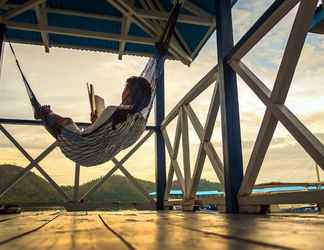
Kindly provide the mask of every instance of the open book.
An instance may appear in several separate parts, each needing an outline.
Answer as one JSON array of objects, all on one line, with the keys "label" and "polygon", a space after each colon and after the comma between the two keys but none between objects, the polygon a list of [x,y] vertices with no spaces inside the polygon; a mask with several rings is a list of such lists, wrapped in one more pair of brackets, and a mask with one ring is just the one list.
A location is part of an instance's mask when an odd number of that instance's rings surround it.
[{"label": "open book", "polygon": [[97,118],[98,117],[101,115],[105,108],[105,102],[103,98],[97,95],[95,95],[94,90],[94,88],[92,84],[87,83],[87,86],[89,98],[91,111],[93,114],[97,114]]}]

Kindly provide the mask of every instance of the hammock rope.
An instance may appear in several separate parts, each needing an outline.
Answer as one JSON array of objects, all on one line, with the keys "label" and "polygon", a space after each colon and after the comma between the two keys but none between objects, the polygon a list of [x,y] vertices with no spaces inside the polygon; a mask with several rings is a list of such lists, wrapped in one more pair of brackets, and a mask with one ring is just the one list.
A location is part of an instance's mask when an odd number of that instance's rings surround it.
[{"label": "hammock rope", "polygon": [[10,41],[8,39],[8,43],[11,51],[14,57],[16,65],[19,71],[26,89],[27,93],[33,109],[35,113],[41,106],[30,86],[30,85],[21,67],[18,59],[14,49]]},{"label": "hammock rope", "polygon": [[[156,86],[162,74],[166,55],[167,55],[169,46],[183,2],[179,0],[174,6],[167,22],[165,29],[156,45],[156,52],[154,57],[150,58],[141,74],[151,85],[151,98],[149,104],[141,110],[133,114],[129,114],[126,121],[113,128],[111,118],[97,126],[97,122],[100,118],[92,125],[83,132],[67,128],[63,128],[62,132],[58,135],[57,140],[60,148],[62,152],[66,157],[82,166],[93,166],[101,164],[110,160],[118,153],[122,150],[134,144],[141,136],[145,130],[147,121],[154,102],[156,90]],[[20,65],[19,61],[12,45],[9,40],[9,45],[16,62],[17,67],[21,75],[34,112],[39,110],[41,106],[32,90],[28,81]],[[88,129],[92,132],[87,133]]]}]

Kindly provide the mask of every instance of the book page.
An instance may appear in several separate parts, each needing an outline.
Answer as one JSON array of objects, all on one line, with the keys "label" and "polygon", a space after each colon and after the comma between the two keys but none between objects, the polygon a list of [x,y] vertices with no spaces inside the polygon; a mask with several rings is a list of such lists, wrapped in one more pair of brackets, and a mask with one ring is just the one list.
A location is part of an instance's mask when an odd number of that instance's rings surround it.
[{"label": "book page", "polygon": [[103,98],[97,95],[94,95],[95,109],[97,113],[98,118],[101,115],[105,108],[105,102]]},{"label": "book page", "polygon": [[94,113],[95,111],[95,104],[94,89],[92,84],[88,84],[87,82],[87,88],[88,92],[89,100],[90,105],[91,113]]}]

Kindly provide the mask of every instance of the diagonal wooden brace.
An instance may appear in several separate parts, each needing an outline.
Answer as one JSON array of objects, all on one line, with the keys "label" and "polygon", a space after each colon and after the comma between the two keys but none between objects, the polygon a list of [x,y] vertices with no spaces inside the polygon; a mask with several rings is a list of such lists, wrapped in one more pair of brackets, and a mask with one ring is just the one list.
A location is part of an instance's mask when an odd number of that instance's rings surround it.
[{"label": "diagonal wooden brace", "polygon": [[25,158],[29,160],[43,176],[52,186],[64,199],[64,200],[69,201],[70,199],[60,187],[46,172],[27,152],[25,150],[4,127],[0,124],[0,130],[16,147],[25,157]]}]

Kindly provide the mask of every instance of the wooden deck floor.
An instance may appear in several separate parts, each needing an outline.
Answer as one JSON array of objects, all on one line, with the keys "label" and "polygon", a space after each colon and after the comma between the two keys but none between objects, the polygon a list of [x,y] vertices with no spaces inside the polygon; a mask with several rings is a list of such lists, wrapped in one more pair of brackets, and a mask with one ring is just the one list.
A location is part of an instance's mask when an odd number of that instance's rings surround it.
[{"label": "wooden deck floor", "polygon": [[139,212],[135,211],[121,212],[75,212],[71,213],[65,212],[28,212],[17,215],[0,215],[0,250],[19,249],[29,250],[68,249],[173,249],[312,249],[324,249],[324,215],[310,214],[276,214],[268,216],[240,215],[236,216],[213,213],[151,212]]}]

